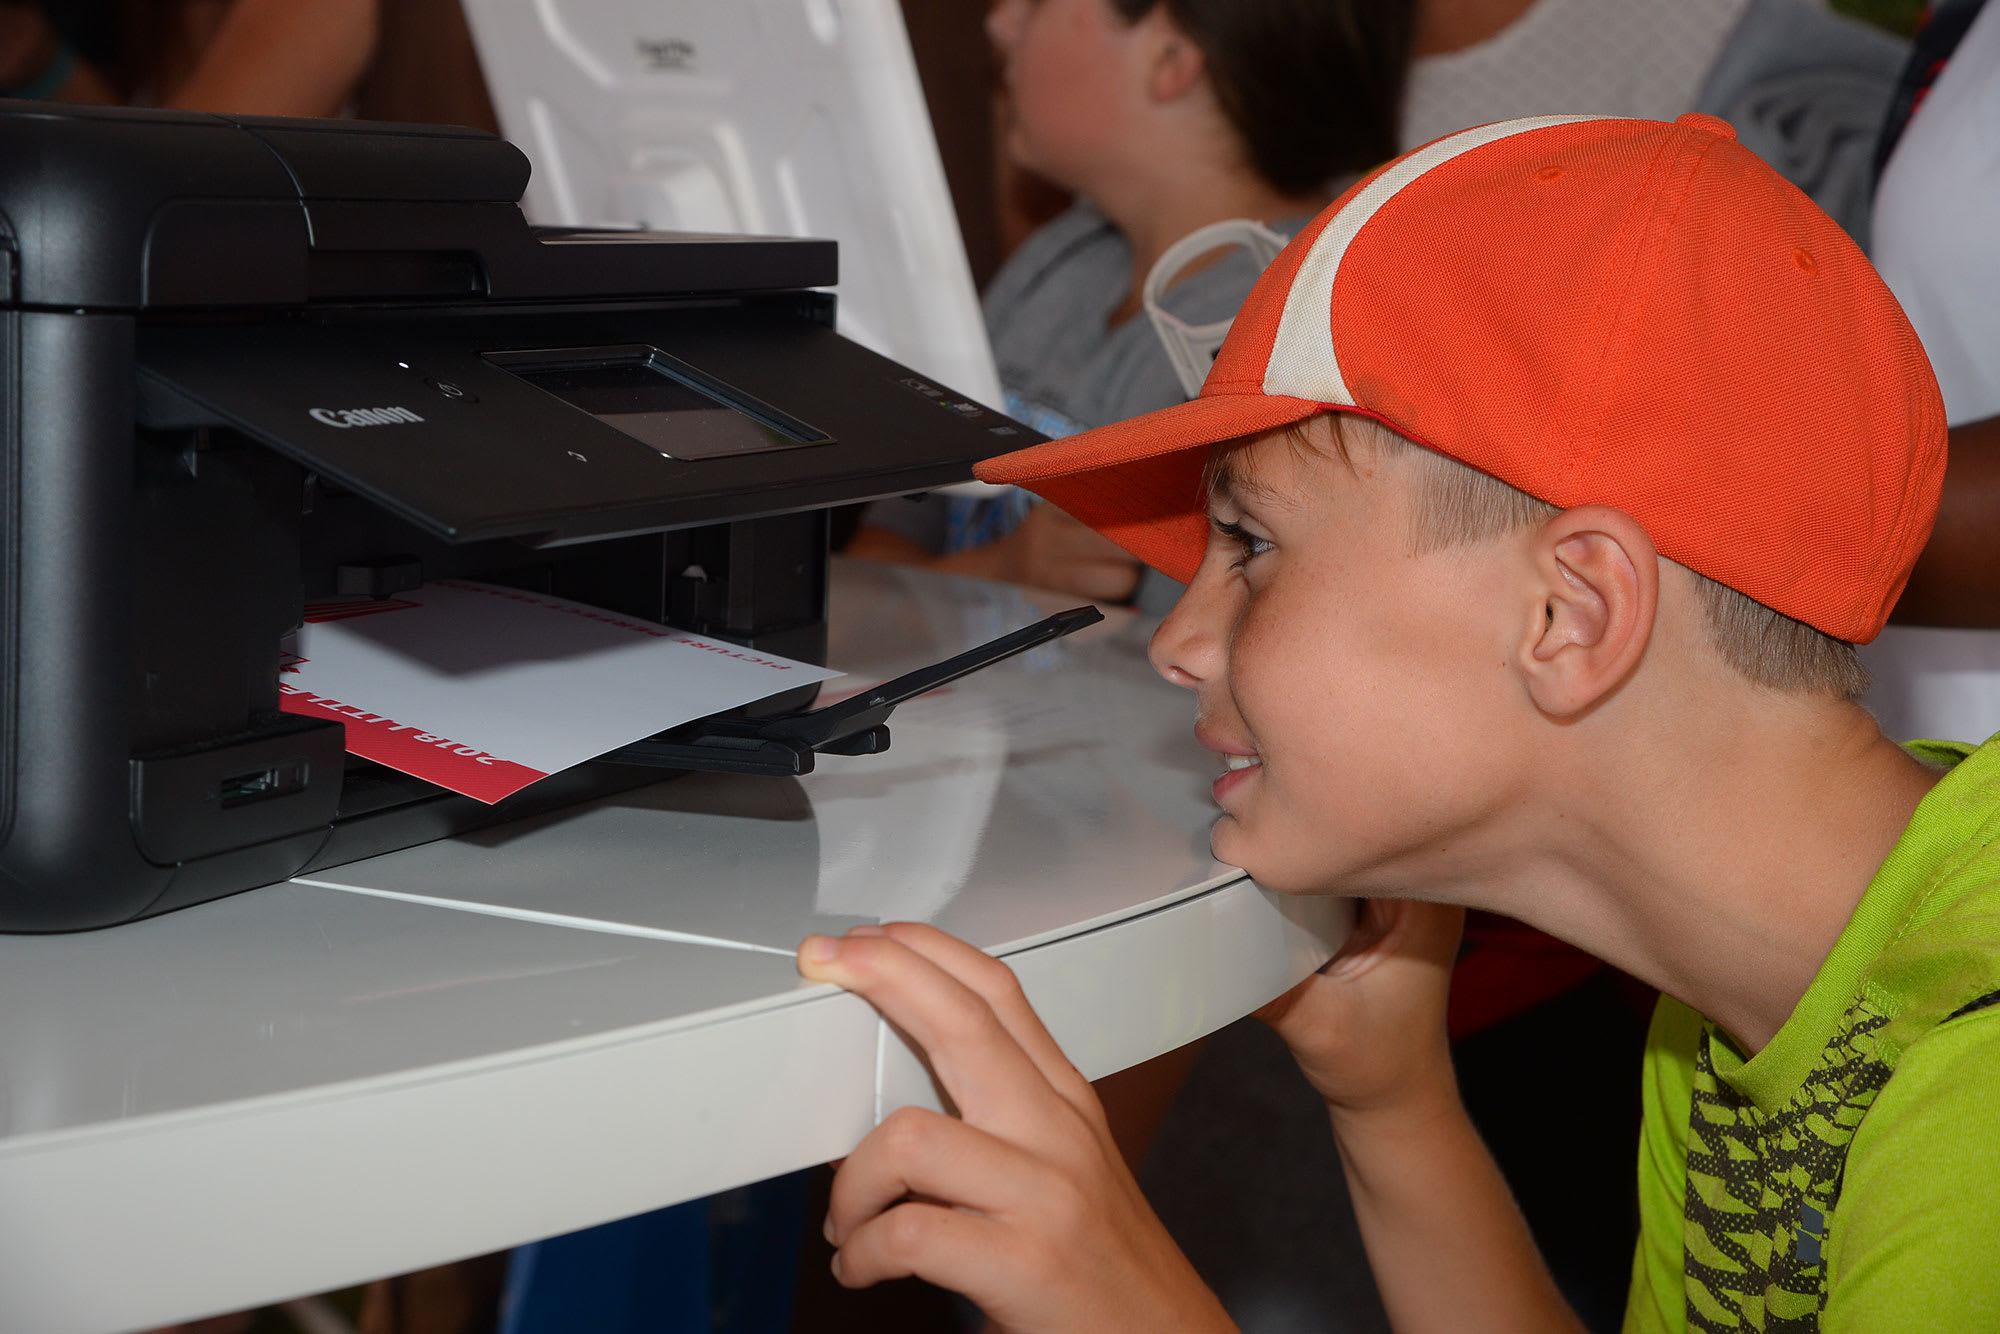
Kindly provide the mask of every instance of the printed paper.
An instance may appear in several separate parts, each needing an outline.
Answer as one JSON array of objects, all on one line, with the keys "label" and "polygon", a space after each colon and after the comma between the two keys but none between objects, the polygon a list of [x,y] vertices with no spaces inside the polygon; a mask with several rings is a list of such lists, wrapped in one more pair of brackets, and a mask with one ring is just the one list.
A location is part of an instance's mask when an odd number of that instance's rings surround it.
[{"label": "printed paper", "polygon": [[665,729],[841,673],[553,597],[468,581],[442,580],[389,600],[364,598],[311,604],[280,683],[284,711],[343,722],[349,751],[490,804],[569,766]]}]

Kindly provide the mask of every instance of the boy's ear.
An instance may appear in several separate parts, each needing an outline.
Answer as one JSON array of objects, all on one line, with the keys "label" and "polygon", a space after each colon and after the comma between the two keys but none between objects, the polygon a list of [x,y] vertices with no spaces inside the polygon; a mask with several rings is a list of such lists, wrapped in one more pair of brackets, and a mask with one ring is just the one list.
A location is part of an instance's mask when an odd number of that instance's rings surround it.
[{"label": "boy's ear", "polygon": [[1151,62],[1148,79],[1148,93],[1155,102],[1172,102],[1184,96],[1206,77],[1206,58],[1201,48],[1187,37],[1172,20],[1165,5],[1157,5],[1141,22],[1153,25]]},{"label": "boy's ear", "polygon": [[1564,512],[1544,524],[1532,538],[1532,556],[1542,595],[1542,615],[1524,638],[1520,662],[1535,705],[1556,718],[1578,718],[1614,692],[1642,661],[1654,627],[1659,597],[1658,555],[1646,531],[1625,512],[1604,506],[1586,506]]}]

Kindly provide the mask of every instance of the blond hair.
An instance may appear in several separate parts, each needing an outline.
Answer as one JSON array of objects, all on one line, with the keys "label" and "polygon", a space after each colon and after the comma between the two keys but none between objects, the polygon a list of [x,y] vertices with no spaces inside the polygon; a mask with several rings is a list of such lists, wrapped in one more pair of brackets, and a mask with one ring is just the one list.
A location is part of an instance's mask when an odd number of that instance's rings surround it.
[{"label": "blond hair", "polygon": [[[1711,646],[1730,667],[1752,683],[1778,691],[1821,694],[1851,700],[1864,693],[1872,682],[1853,645],[1780,613],[1711,578],[1691,571]],[[1410,537],[1415,555],[1469,545],[1548,521],[1563,510],[1457,460],[1416,443],[1373,420],[1328,413],[1336,454],[1348,461],[1348,431],[1362,431],[1382,457],[1412,457],[1421,469]],[[1286,436],[1298,447],[1316,451],[1320,443],[1307,433],[1307,422],[1286,429]]]}]

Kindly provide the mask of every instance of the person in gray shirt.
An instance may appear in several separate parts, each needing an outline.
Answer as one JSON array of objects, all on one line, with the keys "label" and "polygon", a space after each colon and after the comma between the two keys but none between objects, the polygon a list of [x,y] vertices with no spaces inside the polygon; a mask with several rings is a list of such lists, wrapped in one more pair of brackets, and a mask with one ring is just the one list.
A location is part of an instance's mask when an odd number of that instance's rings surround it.
[{"label": "person in gray shirt", "polygon": [[[1009,112],[1005,149],[1012,161],[1074,193],[1077,203],[1029,237],[991,282],[983,304],[1009,413],[1043,434],[1059,436],[1168,406],[1189,396],[1151,322],[1142,315],[1141,289],[1156,260],[1184,236],[1217,221],[1247,217],[1295,231],[1351,179],[1396,152],[1397,113],[1414,20],[1409,0],[999,0],[986,25],[1002,57]],[[1057,510],[1018,493],[983,499],[938,496],[879,502],[868,510],[848,553],[1006,579],[1105,601],[1129,601],[1140,587],[1140,563]],[[1225,248],[1193,260],[1160,299],[1161,309],[1194,326],[1230,319],[1262,269],[1247,252]]]}]

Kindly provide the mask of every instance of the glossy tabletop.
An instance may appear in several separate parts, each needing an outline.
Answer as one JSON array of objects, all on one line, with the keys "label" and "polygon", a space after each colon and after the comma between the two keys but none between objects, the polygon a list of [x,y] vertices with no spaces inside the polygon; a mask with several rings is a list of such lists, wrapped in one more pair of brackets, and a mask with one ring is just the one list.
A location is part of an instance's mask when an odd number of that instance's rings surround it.
[{"label": "glossy tabletop", "polygon": [[[111,1331],[248,1305],[519,1244],[838,1157],[894,1105],[936,1100],[922,1067],[858,1000],[797,978],[790,952],[804,933],[887,919],[929,920],[1009,960],[1065,1050],[1093,1078],[1147,1058],[1247,1013],[1323,962],[1346,929],[1343,903],[1270,896],[1207,854],[1212,759],[1192,744],[1190,699],[1157,680],[1145,662],[1147,624],[1117,612],[1104,623],[902,707],[886,755],[826,759],[804,780],[688,776],[553,815],[388,855],[130,926],[80,936],[0,939],[0,1330]],[[1063,603],[996,585],[844,563],[835,580],[829,699],[1040,618]]]}]

